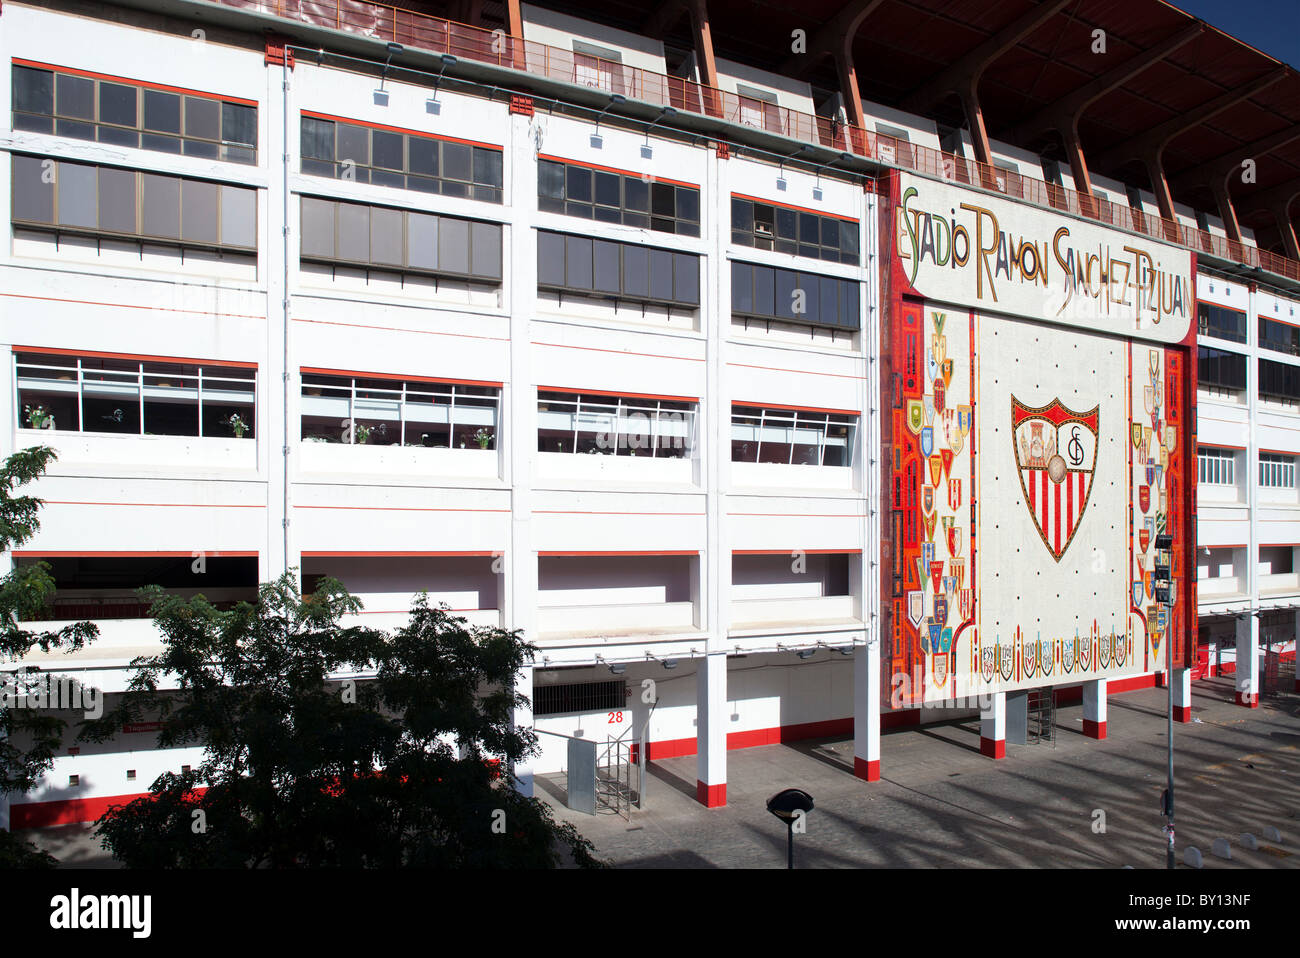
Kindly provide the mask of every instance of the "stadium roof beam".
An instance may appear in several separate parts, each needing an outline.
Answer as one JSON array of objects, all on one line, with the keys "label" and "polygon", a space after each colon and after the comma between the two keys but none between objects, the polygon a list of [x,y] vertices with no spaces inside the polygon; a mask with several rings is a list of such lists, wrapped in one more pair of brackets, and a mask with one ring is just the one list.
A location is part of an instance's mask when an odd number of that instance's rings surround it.
[{"label": "stadium roof beam", "polygon": [[1300,176],[1250,196],[1250,206],[1243,206],[1243,212],[1268,212],[1272,214],[1279,230],[1286,253],[1291,258],[1300,260],[1300,246],[1297,242],[1297,235],[1289,211],[1290,206],[1300,195]]},{"label": "stadium roof beam", "polygon": [[961,98],[968,122],[977,160],[988,166],[992,162],[987,133],[978,97],[978,85],[983,72],[1000,56],[1076,0],[1045,0],[985,40],[942,72],[903,99],[902,107],[911,113],[924,114],[945,94],[956,92]]},{"label": "stadium roof beam", "polygon": [[1300,125],[1294,125],[1222,154],[1209,162],[1182,172],[1169,183],[1172,190],[1181,190],[1207,184],[1215,199],[1229,239],[1241,242],[1240,224],[1231,195],[1228,183],[1241,168],[1246,160],[1258,161],[1258,157],[1300,138]]},{"label": "stadium roof beam", "polygon": [[1168,143],[1176,137],[1283,79],[1289,71],[1284,67],[1269,72],[1249,83],[1225,92],[1219,96],[1158,125],[1142,136],[1124,142],[1102,153],[1097,162],[1103,166],[1109,167],[1133,159],[1140,159],[1146,167],[1162,217],[1171,221],[1176,219],[1171,192],[1163,170],[1163,152]]},{"label": "stadium roof beam", "polygon": [[821,58],[828,55],[837,56],[844,50],[850,50],[853,39],[862,23],[870,14],[883,4],[886,0],[853,0],[838,11],[834,16],[820,27],[807,44],[806,53],[790,55],[776,71],[786,76],[801,77]]},{"label": "stadium roof beam", "polygon": [[1150,48],[1139,53],[1080,87],[1070,94],[1044,107],[1027,119],[1016,125],[1012,132],[1012,142],[1018,142],[1041,130],[1054,129],[1064,134],[1066,125],[1075,126],[1083,112],[1094,102],[1168,56],[1187,43],[1203,34],[1207,25],[1197,20],[1185,29]]}]

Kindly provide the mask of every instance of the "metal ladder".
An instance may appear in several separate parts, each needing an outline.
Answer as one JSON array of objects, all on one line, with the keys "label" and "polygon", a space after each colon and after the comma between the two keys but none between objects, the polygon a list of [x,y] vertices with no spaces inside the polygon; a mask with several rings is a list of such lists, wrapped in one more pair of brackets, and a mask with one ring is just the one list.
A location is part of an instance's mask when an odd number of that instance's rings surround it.
[{"label": "metal ladder", "polygon": [[1051,687],[1031,689],[1028,694],[1027,713],[1027,744],[1041,744],[1050,742],[1055,749],[1056,741],[1056,707],[1054,691]]}]

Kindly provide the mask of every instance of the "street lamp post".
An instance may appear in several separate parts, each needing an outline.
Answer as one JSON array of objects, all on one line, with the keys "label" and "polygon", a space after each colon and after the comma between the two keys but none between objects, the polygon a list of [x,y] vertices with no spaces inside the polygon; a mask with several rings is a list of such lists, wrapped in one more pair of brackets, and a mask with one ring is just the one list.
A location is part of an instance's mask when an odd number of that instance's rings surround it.
[{"label": "street lamp post", "polygon": [[788,869],[794,869],[793,851],[793,837],[795,824],[814,807],[813,798],[801,789],[792,788],[781,791],[767,801],[767,810],[787,824],[788,838]]}]

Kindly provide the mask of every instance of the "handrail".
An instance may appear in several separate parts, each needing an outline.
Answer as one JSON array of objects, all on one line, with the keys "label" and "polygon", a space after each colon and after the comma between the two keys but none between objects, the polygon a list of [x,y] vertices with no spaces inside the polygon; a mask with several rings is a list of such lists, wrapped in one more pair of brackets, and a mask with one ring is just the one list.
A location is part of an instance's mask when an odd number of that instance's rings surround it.
[{"label": "handrail", "polygon": [[210,0],[218,4],[400,43],[406,46],[515,69],[538,76],[591,87],[654,104],[764,130],[890,165],[1014,196],[1032,204],[1077,215],[1253,267],[1259,267],[1300,283],[1300,262],[1181,223],[973,160],[858,127],[831,117],[808,114],[678,77],[654,72],[426,14],[363,0]]}]

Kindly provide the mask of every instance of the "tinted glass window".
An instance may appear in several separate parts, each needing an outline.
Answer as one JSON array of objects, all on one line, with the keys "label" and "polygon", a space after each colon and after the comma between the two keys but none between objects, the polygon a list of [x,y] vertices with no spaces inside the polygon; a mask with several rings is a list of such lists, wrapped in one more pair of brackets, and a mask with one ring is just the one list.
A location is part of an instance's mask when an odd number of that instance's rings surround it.
[{"label": "tinted glass window", "polygon": [[136,233],[136,174],[132,171],[102,167],[98,169],[99,204],[99,225],[101,229],[125,233]]},{"label": "tinted glass window", "polygon": [[180,133],[180,97],[175,94],[145,89],[144,94],[144,124],[146,129],[159,132]]},{"label": "tinted glass window", "polygon": [[54,161],[31,156],[14,154],[12,158],[12,214],[15,219],[52,224],[54,220],[54,195],[53,176],[45,177],[46,163],[50,170],[54,170]]},{"label": "tinted glass window", "polygon": [[564,235],[542,231],[538,236],[538,272],[539,284],[550,286],[563,286],[565,282],[565,240]]},{"label": "tinted glass window", "polygon": [[185,180],[182,185],[182,238],[191,242],[216,243],[218,239],[218,185],[211,183],[193,180]]},{"label": "tinted glass window", "polygon": [[578,289],[590,289],[592,285],[593,251],[593,240],[584,237],[566,236],[566,286]]},{"label": "tinted glass window", "polygon": [[72,117],[89,120],[94,120],[94,82],[86,78],[59,74],[57,78],[57,111],[60,116]]},{"label": "tinted glass window", "polygon": [[470,223],[473,275],[497,279],[501,278],[501,256],[502,234],[501,228],[498,224]]},{"label": "tinted glass window", "polygon": [[461,220],[444,219],[440,221],[439,234],[439,267],[444,271],[460,273],[468,273],[470,264],[469,222]]},{"label": "tinted glass window", "polygon": [[221,187],[221,239],[223,243],[248,247],[256,247],[256,190],[227,186]]},{"label": "tinted glass window", "polygon": [[408,263],[412,268],[433,270],[437,268],[438,230],[439,218],[433,215],[411,212],[407,214],[407,247]]},{"label": "tinted glass window", "polygon": [[596,240],[594,244],[594,273],[593,288],[599,291],[617,293],[621,291],[621,268],[619,244]]},{"label": "tinted glass window", "polygon": [[377,264],[400,266],[404,265],[404,228],[402,211],[375,207],[371,209],[370,224],[370,262]]},{"label": "tinted glass window", "polygon": [[332,160],[334,156],[334,126],[332,122],[309,117],[303,117],[301,131],[301,150],[304,157],[326,160]]},{"label": "tinted glass window", "polygon": [[61,225],[74,227],[95,228],[98,223],[97,194],[97,172],[95,167],[61,162],[58,166],[59,221]]},{"label": "tinted glass window", "polygon": [[184,103],[185,117],[185,132],[187,136],[213,140],[220,140],[220,104],[216,101],[194,97],[185,97]]},{"label": "tinted glass window", "polygon": [[256,108],[241,104],[222,103],[222,139],[228,142],[254,146],[256,142]]},{"label": "tinted glass window", "polygon": [[180,181],[176,177],[142,174],[142,209],[143,215],[142,232],[148,235],[167,238],[180,238]]},{"label": "tinted glass window", "polygon": [[442,153],[442,176],[457,180],[468,181],[472,179],[471,147],[467,145],[458,143],[444,142]]},{"label": "tinted glass window", "polygon": [[303,255],[333,258],[335,254],[335,215],[337,204],[329,201],[304,196],[301,200],[301,247]]},{"label": "tinted glass window", "polygon": [[338,209],[337,252],[341,259],[363,262],[369,261],[369,207],[356,204],[339,204]]},{"label": "tinted glass window", "polygon": [[132,127],[137,127],[138,92],[136,88],[102,81],[99,88],[100,102],[100,121]]},{"label": "tinted glass window", "polygon": [[18,66],[13,66],[13,110],[41,114],[53,114],[54,73],[47,71]]},{"label": "tinted glass window", "polygon": [[630,297],[648,297],[650,293],[650,261],[648,248],[625,243],[622,250],[623,258],[624,292]]}]

